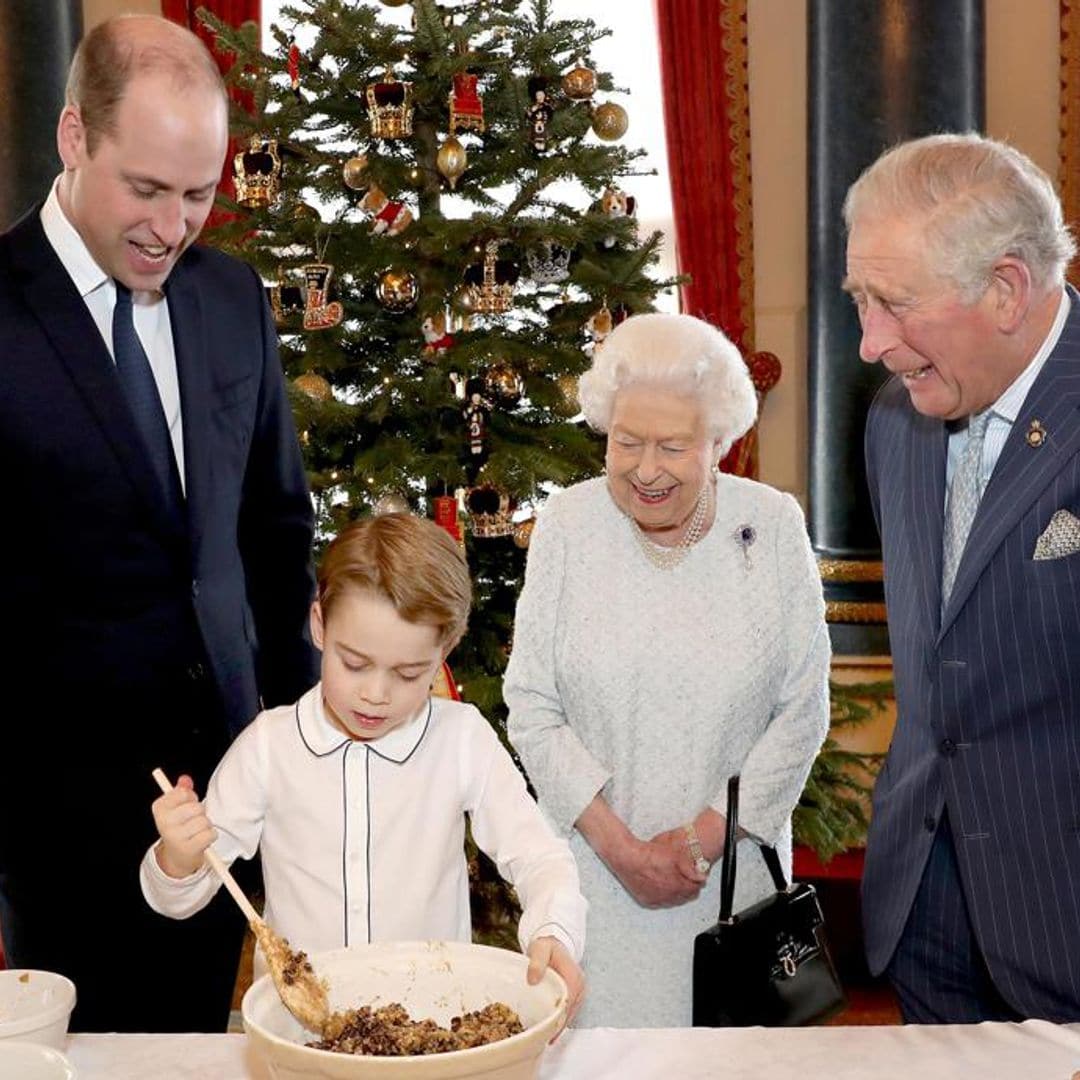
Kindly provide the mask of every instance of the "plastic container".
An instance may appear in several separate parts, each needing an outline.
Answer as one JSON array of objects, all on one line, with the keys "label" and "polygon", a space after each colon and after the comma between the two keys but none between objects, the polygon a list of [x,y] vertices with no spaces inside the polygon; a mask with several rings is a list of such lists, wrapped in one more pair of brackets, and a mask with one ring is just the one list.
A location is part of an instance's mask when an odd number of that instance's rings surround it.
[{"label": "plastic container", "polygon": [[28,969],[0,970],[0,1039],[41,1044],[62,1050],[65,1045],[70,1016],[76,1001],[76,986],[64,976],[51,972]]}]

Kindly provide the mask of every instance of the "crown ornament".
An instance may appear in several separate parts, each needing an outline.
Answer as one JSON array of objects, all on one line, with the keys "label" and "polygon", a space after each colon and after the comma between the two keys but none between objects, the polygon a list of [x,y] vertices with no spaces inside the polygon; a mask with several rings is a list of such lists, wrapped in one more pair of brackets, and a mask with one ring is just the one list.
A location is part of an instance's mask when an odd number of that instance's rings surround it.
[{"label": "crown ornament", "polygon": [[511,536],[514,530],[510,497],[507,493],[489,485],[483,485],[469,489],[466,500],[469,512],[469,525],[474,537],[481,539],[495,539]]},{"label": "crown ornament", "polygon": [[510,310],[513,304],[514,288],[520,273],[518,265],[512,260],[498,258],[499,240],[489,240],[485,245],[482,263],[472,265],[466,268],[464,277],[474,300],[473,310],[480,314],[503,314]]},{"label": "crown ornament", "polygon": [[403,138],[412,134],[413,112],[413,84],[408,81],[400,81],[395,79],[391,70],[387,69],[383,81],[369,83],[366,88],[366,97],[372,136],[389,139]]},{"label": "crown ornament", "polygon": [[527,250],[526,259],[530,277],[538,284],[552,284],[564,282],[569,275],[569,265],[572,253],[570,249],[549,240],[545,240]]},{"label": "crown ornament", "polygon": [[279,195],[282,164],[278,154],[277,139],[266,138],[254,132],[250,137],[248,148],[237,153],[233,158],[234,179],[237,201],[247,209],[268,208]]}]

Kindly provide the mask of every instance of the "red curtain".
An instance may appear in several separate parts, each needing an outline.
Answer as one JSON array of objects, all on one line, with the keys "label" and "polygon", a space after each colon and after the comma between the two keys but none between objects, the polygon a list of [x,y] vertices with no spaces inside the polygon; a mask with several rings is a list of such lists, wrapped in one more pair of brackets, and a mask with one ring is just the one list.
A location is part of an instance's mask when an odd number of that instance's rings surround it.
[{"label": "red curtain", "polygon": [[[754,353],[752,208],[747,63],[747,0],[654,0],[659,37],[663,102],[679,271],[692,279],[682,288],[682,309],[720,327],[739,347],[746,358],[761,401],[780,376],[780,363],[771,353]],[[757,472],[756,428],[734,446],[722,466],[726,471],[753,476]]]},{"label": "red curtain", "polygon": [[[216,49],[215,35],[198,19],[197,10],[203,8],[230,25],[238,27],[245,22],[252,21],[261,27],[261,0],[161,0],[163,16],[192,30],[204,40],[214,55],[223,74],[231,68],[235,58],[233,54]],[[233,181],[232,159],[238,148],[237,140],[230,139],[218,191],[230,198],[236,196]],[[230,89],[230,95],[240,106],[250,112],[255,108],[250,93]],[[211,228],[231,216],[214,209],[206,225]]]}]

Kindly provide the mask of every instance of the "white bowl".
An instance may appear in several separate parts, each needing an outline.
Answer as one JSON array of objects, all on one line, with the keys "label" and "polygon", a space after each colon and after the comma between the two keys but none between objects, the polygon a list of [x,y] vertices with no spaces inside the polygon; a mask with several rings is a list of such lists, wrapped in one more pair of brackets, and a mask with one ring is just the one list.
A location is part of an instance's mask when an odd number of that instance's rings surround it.
[{"label": "white bowl", "polygon": [[64,976],[51,972],[28,969],[0,970],[0,1039],[42,1044],[60,1049],[64,1047],[70,1015],[76,1002],[75,985]]},{"label": "white bowl", "polygon": [[0,1043],[0,1078],[17,1078],[21,1080],[75,1080],[76,1073],[66,1056],[51,1047],[33,1043],[6,1040]]},{"label": "white bowl", "polygon": [[568,998],[565,982],[550,969],[536,986],[526,984],[527,959],[519,953],[465,942],[381,942],[315,954],[310,958],[317,975],[329,982],[331,1009],[342,1010],[399,1002],[415,1020],[430,1018],[448,1027],[450,1018],[500,1000],[518,1013],[525,1028],[522,1033],[481,1047],[424,1056],[394,1057],[343,1054],[309,1048],[303,1044],[315,1039],[285,1010],[268,974],[257,980],[245,994],[241,1005],[245,1031],[275,1080],[406,1080],[446,1080],[483,1075],[484,1080],[532,1080],[537,1074],[543,1050],[564,1021]]}]

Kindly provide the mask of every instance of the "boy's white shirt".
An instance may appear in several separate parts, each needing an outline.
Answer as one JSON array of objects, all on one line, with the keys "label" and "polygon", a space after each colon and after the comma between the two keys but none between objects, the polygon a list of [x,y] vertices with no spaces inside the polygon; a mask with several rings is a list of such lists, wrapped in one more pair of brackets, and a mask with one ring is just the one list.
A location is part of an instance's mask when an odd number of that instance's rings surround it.
[{"label": "boy's white shirt", "polygon": [[[465,811],[470,814],[474,839],[516,889],[523,911],[517,934],[523,951],[539,935],[556,936],[579,962],[584,951],[586,902],[580,892],[576,865],[567,843],[555,835],[528,793],[520,773],[489,724],[472,705],[431,697],[416,717],[370,743],[350,739],[329,721],[324,711],[320,683],[294,704],[264,711],[238,736],[211,777],[205,799],[207,815],[219,833],[214,848],[227,864],[260,848],[266,899],[264,919],[294,946],[310,953],[373,940],[472,940],[468,880],[463,847]],[[182,919],[205,907],[221,884],[206,866],[183,880],[170,878],[159,868],[151,846],[144,857],[139,874],[145,899],[156,912]]]}]

